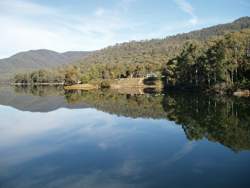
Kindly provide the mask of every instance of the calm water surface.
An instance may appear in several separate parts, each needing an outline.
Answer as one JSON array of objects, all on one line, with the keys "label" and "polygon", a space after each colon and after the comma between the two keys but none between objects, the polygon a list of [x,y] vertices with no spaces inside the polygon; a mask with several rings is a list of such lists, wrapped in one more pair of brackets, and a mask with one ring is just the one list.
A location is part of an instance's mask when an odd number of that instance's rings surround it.
[{"label": "calm water surface", "polygon": [[0,188],[44,188],[51,187],[74,188],[83,187],[112,188],[143,187],[162,188],[169,187],[173,188],[192,187],[233,187],[250,188],[250,99],[227,98],[188,94],[142,95],[117,94],[110,92],[65,92],[60,89],[41,89],[14,88],[5,87],[0,89]]}]

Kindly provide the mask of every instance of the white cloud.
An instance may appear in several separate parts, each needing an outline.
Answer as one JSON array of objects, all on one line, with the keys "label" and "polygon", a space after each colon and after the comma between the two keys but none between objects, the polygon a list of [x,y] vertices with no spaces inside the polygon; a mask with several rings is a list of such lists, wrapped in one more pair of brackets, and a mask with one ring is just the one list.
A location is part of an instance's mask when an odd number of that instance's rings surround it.
[{"label": "white cloud", "polygon": [[0,6],[2,13],[0,14],[7,13],[15,13],[30,14],[34,15],[35,14],[37,15],[42,14],[46,14],[44,13],[50,14],[54,12],[54,10],[48,7],[33,3],[30,2],[26,0],[3,0],[0,2]]},{"label": "white cloud", "polygon": [[175,1],[183,11],[184,11],[191,15],[193,14],[193,9],[192,5],[185,0],[175,0]]},{"label": "white cloud", "polygon": [[191,19],[189,19],[189,23],[192,25],[196,25],[198,23],[198,19],[194,12],[194,8],[193,7],[190,3],[185,0],[174,0],[176,4],[177,4],[180,9],[191,16]]},{"label": "white cloud", "polygon": [[136,2],[137,1],[139,0],[121,0],[119,4],[118,2],[118,8],[124,11],[127,11],[132,3]]},{"label": "white cloud", "polygon": [[194,8],[185,0],[175,0],[180,9],[191,16],[188,22],[179,24],[165,24],[152,28],[148,20],[132,19],[129,15],[131,6],[139,0],[119,0],[110,8],[100,6],[95,8],[89,13],[83,12],[78,14],[70,12],[62,7],[58,8],[42,5],[29,0],[0,0],[0,58],[7,57],[21,51],[25,51],[33,49],[42,49],[44,48],[61,52],[72,50],[93,50],[100,49],[107,46],[126,41],[160,37],[182,31],[184,28],[197,25],[198,20],[194,12]]},{"label": "white cloud", "polygon": [[116,6],[116,11],[106,10],[100,7],[93,11],[94,15],[77,15],[69,14],[66,10],[49,7],[26,0],[2,0],[0,3],[0,32],[1,30],[0,39],[0,58],[6,57],[18,52],[33,49],[38,49],[45,48],[61,52],[71,50],[94,50],[102,48],[115,43],[130,40],[129,33],[122,37],[120,36],[122,30],[126,34],[128,30],[132,30],[136,28],[136,23],[130,23],[123,18],[120,14],[124,11],[121,7],[127,7],[129,3],[128,0],[123,0],[124,6],[121,6],[120,1]]},{"label": "white cloud", "polygon": [[249,8],[250,6],[250,2],[244,1],[245,0],[240,0],[239,3],[241,5],[246,8]]},{"label": "white cloud", "polygon": [[97,16],[101,16],[104,15],[105,11],[103,8],[98,8],[95,12],[96,17]]},{"label": "white cloud", "polygon": [[190,24],[195,25],[199,22],[198,21],[197,17],[194,17],[190,19],[189,22]]}]

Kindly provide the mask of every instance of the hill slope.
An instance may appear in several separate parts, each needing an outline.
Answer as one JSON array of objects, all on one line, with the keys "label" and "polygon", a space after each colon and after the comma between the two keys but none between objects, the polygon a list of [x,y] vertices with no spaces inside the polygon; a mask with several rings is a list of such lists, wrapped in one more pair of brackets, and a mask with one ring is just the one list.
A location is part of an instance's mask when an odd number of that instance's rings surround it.
[{"label": "hill slope", "polygon": [[[216,25],[211,27],[205,28],[200,30],[194,31],[188,32],[190,33],[179,34],[173,37],[168,37],[171,38],[177,38],[190,39],[205,40],[210,38],[211,37],[216,36],[220,36],[230,32],[236,32],[241,30],[244,29],[250,28],[250,17],[242,17],[230,23]],[[168,39],[167,37],[166,39]]]},{"label": "hill slope", "polygon": [[75,62],[86,57],[89,53],[90,52],[69,51],[71,52],[60,53],[48,50],[42,49],[40,50],[33,50],[19,53],[8,58],[2,59],[0,61],[0,79],[5,80],[9,79],[10,77],[19,72],[23,72],[40,69],[50,68],[54,68],[60,66],[67,65],[71,63]]},{"label": "hill slope", "polygon": [[188,40],[192,40],[205,41],[213,37],[219,37],[231,32],[241,31],[241,30],[250,28],[250,17],[243,17],[236,20],[231,23],[217,25],[199,30],[167,37],[163,39],[156,39],[140,41],[135,41],[127,42],[113,46],[108,47],[98,51],[92,54],[83,60],[84,66],[86,65],[86,62],[93,63],[105,63],[109,64],[116,63],[138,63],[151,62],[154,64],[155,61],[163,63],[179,54],[180,50],[185,42]]}]

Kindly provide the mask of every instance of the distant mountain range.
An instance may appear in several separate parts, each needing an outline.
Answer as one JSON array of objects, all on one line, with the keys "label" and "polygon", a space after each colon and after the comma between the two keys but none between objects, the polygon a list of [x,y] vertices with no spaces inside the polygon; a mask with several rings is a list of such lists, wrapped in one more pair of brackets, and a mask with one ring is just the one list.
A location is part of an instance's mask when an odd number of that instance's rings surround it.
[{"label": "distant mountain range", "polygon": [[[86,52],[76,51],[60,53],[48,50],[33,50],[25,52],[22,52],[5,59],[0,59],[0,80],[7,80],[13,77],[17,72],[25,72],[47,68],[54,68],[74,63],[81,62],[85,65],[95,63],[102,63],[106,64],[113,63],[118,63],[142,61],[149,60],[155,61],[161,59],[165,62],[166,60],[175,56],[179,51],[185,42],[190,39],[195,40],[203,41],[213,37],[220,36],[230,32],[241,31],[239,30],[250,28],[250,17],[242,17],[230,23],[217,25],[199,30],[167,37],[163,39],[156,39],[141,41],[135,41],[127,42],[112,46],[93,52]],[[156,57],[161,57],[157,59],[153,59]]]},{"label": "distant mountain range", "polygon": [[59,53],[54,51],[43,49],[39,50],[33,50],[16,54],[8,58],[2,59],[0,59],[0,79],[2,80],[6,80],[10,79],[13,75],[19,72],[23,72],[47,68],[55,68],[61,66],[67,65],[74,62],[81,60],[89,54],[90,54],[90,52],[80,51],[71,51],[63,53]]}]

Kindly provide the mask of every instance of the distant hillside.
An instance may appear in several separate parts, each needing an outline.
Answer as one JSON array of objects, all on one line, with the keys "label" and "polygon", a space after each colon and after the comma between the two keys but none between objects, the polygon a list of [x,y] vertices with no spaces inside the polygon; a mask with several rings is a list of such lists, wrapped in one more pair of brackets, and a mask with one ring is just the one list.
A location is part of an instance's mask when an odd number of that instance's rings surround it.
[{"label": "distant hillside", "polygon": [[22,52],[5,59],[0,59],[0,78],[1,80],[5,80],[9,79],[15,74],[19,72],[23,72],[40,69],[51,68],[55,68],[59,66],[67,65],[71,63],[75,62],[86,57],[89,53],[90,52],[71,51],[63,53],[54,52],[49,50],[42,49],[40,50],[33,50],[25,52]]},{"label": "distant hillside", "polygon": [[250,28],[250,17],[243,17],[236,20],[231,23],[223,24],[218,25],[190,32],[167,37],[163,39],[156,39],[140,41],[135,41],[127,42],[113,46],[108,47],[98,51],[89,56],[82,61],[84,67],[89,62],[90,64],[95,63],[102,63],[106,64],[119,63],[143,63],[148,62],[153,64],[156,62],[163,63],[179,54],[179,53],[182,48],[183,44],[188,40],[193,40],[204,41],[210,39],[211,37],[215,38],[226,34],[232,32],[241,31],[241,30]]},{"label": "distant hillside", "polygon": [[239,30],[250,28],[250,17],[242,17],[236,20],[231,23],[221,24],[210,27],[195,31],[189,32],[190,33],[179,34],[173,37],[167,37],[166,40],[173,38],[186,39],[190,39],[205,40],[210,38],[211,37],[216,36],[220,36],[230,32],[232,32],[241,31]]},{"label": "distant hillside", "polygon": [[[215,26],[191,32],[168,37],[161,39],[156,39],[141,41],[133,41],[111,46],[93,53],[81,61],[77,68],[69,67],[63,77],[66,84],[70,85],[76,83],[80,80],[83,83],[87,83],[93,80],[103,80],[134,77],[141,77],[151,73],[159,76],[163,76],[167,78],[166,82],[168,86],[183,88],[190,88],[194,87],[207,88],[218,91],[220,87],[216,86],[223,83],[225,84],[224,91],[230,92],[236,90],[236,88],[246,89],[250,89],[250,59],[248,54],[250,47],[250,17],[244,17],[227,24],[222,24]],[[27,78],[19,76],[17,81],[24,80],[24,82],[32,82],[32,77]],[[53,80],[48,75],[46,80]],[[210,75],[214,75],[212,79]]]}]

